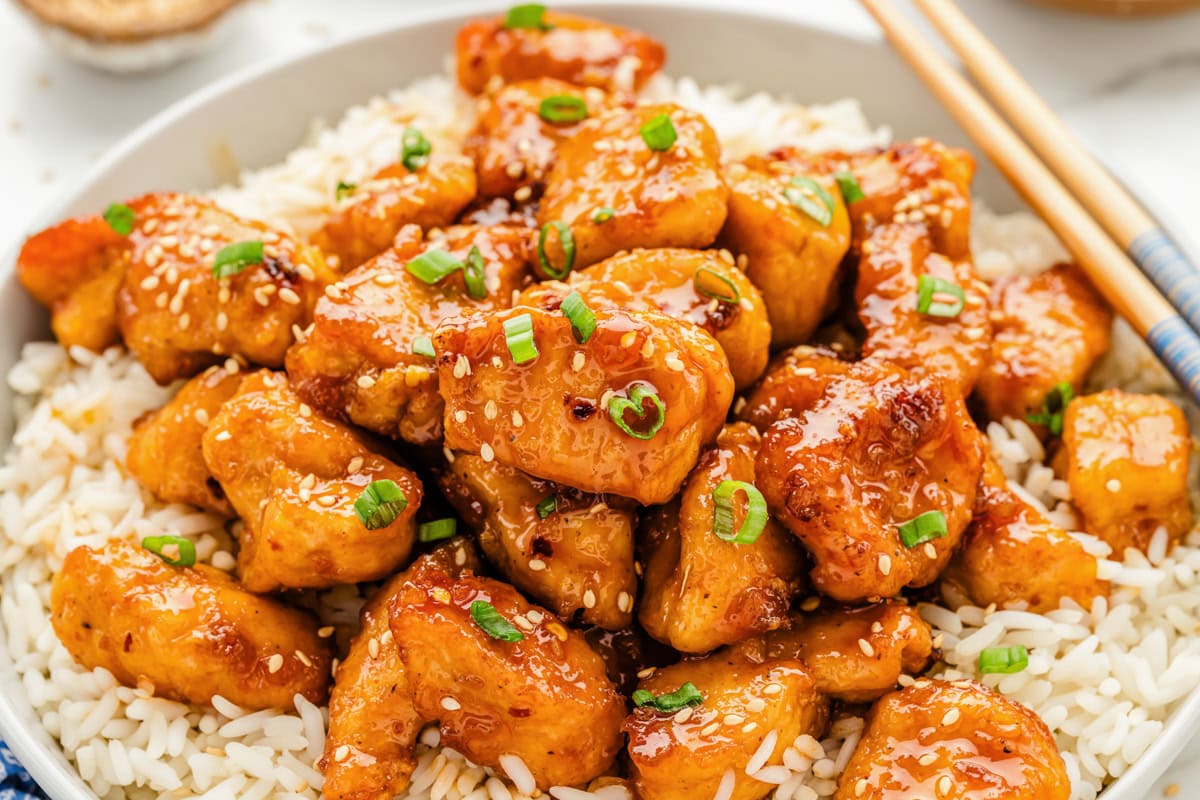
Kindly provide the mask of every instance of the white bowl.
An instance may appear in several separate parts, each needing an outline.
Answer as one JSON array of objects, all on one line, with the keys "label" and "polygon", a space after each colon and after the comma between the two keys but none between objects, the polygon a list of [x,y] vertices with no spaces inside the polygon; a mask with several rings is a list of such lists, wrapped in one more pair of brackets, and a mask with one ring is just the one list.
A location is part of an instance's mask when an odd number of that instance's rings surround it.
[{"label": "white bowl", "polygon": [[[456,6],[453,13],[426,12],[393,29],[345,40],[306,55],[247,70],[176,103],[131,134],[41,220],[42,224],[103,208],[110,202],[151,190],[207,188],[217,182],[206,157],[216,144],[227,145],[242,166],[261,166],[276,162],[300,142],[313,118],[336,119],[344,109],[421,76],[442,71],[458,25],[482,10]],[[683,0],[668,0],[651,6],[637,3],[558,3],[584,7],[590,15],[646,30],[667,44],[669,74],[695,76],[702,83],[728,83],[790,96],[807,104],[857,96],[872,123],[889,125],[899,138],[927,135],[956,145],[969,146],[969,141],[901,61],[878,40],[853,38],[762,11],[691,9]],[[91,800],[95,798],[33,713],[8,655],[0,626],[0,735],[53,800]],[[1105,800],[1139,800],[1187,742],[1200,716],[1200,689],[1177,710],[1157,741],[1127,773],[1104,793]],[[7,373],[24,342],[49,337],[45,315],[17,284],[12,270],[20,242],[12,242],[1,264],[0,317],[8,320],[0,338],[0,374]],[[1018,206],[1015,194],[982,158],[975,190],[999,211]],[[6,387],[0,390],[0,434],[7,443],[11,426],[11,398]]]}]

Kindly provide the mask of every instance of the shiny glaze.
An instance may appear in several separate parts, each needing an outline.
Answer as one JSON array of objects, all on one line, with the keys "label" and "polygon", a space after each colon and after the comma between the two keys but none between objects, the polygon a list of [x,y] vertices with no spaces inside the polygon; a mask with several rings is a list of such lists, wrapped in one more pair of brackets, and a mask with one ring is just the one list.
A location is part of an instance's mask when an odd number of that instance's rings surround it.
[{"label": "shiny glaze", "polygon": [[[236,394],[213,419],[203,437],[203,459],[243,521],[238,558],[238,574],[243,584],[252,591],[269,591],[280,588],[313,588],[380,579],[403,563],[411,551],[423,489],[416,474],[370,450],[352,429],[322,417],[300,401],[283,375],[262,371],[247,376]],[[354,503],[372,480],[392,479],[407,497],[408,505],[389,526],[369,531],[355,514]]]},{"label": "shiny glaze", "polygon": [[[721,540],[713,532],[715,505],[711,493],[723,480],[754,481],[755,458],[761,441],[757,430],[745,423],[734,423],[723,428],[714,446],[703,452],[676,502],[651,511],[644,522],[640,539],[645,586],[638,619],[649,634],[684,653],[702,653],[784,625],[792,597],[801,590],[806,563],[800,547],[782,526],[770,520],[760,537],[752,544],[736,544]],[[740,525],[744,517],[745,496],[739,492],[734,502],[735,525]]]},{"label": "shiny glaze", "polygon": [[677,662],[680,655],[671,648],[653,639],[636,625],[618,630],[607,630],[596,627],[585,629],[583,633],[589,644],[604,660],[609,678],[623,695],[629,695],[635,690],[640,679],[638,674],[651,667],[658,668]]},{"label": "shiny glaze", "polygon": [[[434,359],[413,353],[413,341],[419,336],[430,336],[441,321],[460,315],[510,307],[514,293],[529,281],[528,262],[532,256],[528,231],[512,226],[455,226],[424,239],[419,228],[412,224],[399,231],[394,246],[343,277],[315,304],[313,329],[288,352],[286,364],[290,379],[300,397],[333,418],[346,420],[376,432],[418,444],[432,444],[442,437],[442,407]],[[461,270],[430,286],[405,270],[406,263],[432,249],[444,250],[464,262],[473,246],[478,248],[484,260],[488,296],[478,301],[467,294]]]},{"label": "shiny glaze", "polygon": [[771,424],[781,419],[795,417],[812,406],[824,392],[830,381],[846,374],[852,365],[832,350],[808,345],[799,345],[781,353],[773,359],[766,373],[745,397],[745,403],[737,411],[738,418],[751,423],[761,432],[765,432]]},{"label": "shiny glaze", "polygon": [[[216,694],[244,708],[292,709],[297,692],[318,705],[326,699],[332,654],[328,641],[318,637],[316,619],[274,600],[249,593],[225,573],[203,565],[192,568],[171,567],[150,552],[124,540],[113,540],[99,550],[83,545],[69,552],[54,579],[51,595],[51,621],[56,635],[75,659],[87,669],[103,667],[126,687],[150,683],[158,696],[206,706]],[[272,672],[272,660],[281,655],[282,663]]]},{"label": "shiny glaze", "polygon": [[885,696],[873,707],[862,739],[840,778],[835,800],[910,800],[917,796],[942,800],[1067,800],[1070,796],[1069,778],[1055,742],[1044,722],[1027,708],[968,680],[955,683],[923,679],[912,686]]},{"label": "shiny glaze", "polygon": [[[677,492],[701,448],[718,432],[731,402],[733,385],[725,357],[716,341],[696,326],[653,312],[595,309],[597,328],[587,343],[577,345],[567,318],[559,313],[520,305],[514,309],[444,322],[435,335],[441,393],[446,403],[446,445],[451,449],[493,453],[497,461],[515,466],[533,475],[593,493],[614,493],[648,504],[665,502]],[[654,387],[666,408],[664,427],[650,440],[628,436],[609,419],[606,397],[613,393],[624,396],[636,382]],[[530,314],[539,357],[524,364],[514,364],[506,342],[503,321],[522,314]]]}]

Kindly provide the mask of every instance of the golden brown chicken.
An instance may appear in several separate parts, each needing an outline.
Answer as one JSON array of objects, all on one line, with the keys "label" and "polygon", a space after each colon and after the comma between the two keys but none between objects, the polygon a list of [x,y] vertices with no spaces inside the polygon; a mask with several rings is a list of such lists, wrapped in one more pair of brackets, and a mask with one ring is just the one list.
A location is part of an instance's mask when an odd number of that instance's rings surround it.
[{"label": "golden brown chicken", "polygon": [[920,680],[910,687],[883,697],[871,710],[865,732],[839,781],[835,800],[890,800],[894,798],[935,797],[944,800],[1067,800],[1071,795],[1068,774],[1054,739],[1044,722],[1033,711],[976,683]]},{"label": "golden brown chicken", "polygon": [[[528,281],[529,242],[526,231],[512,226],[455,226],[425,241],[418,226],[406,226],[397,236],[396,245],[344,277],[316,303],[312,331],[289,351],[286,362],[290,380],[300,397],[331,417],[346,420],[378,433],[420,444],[435,443],[442,435],[443,402],[438,392],[436,366],[430,351],[418,352],[422,337],[427,340],[441,321],[466,313],[510,307],[514,293]],[[445,253],[484,277],[473,298],[461,268],[430,284],[405,268],[415,260],[431,258]]]},{"label": "golden brown chicken", "polygon": [[982,438],[953,388],[931,377],[916,375],[889,365],[860,362],[830,386],[816,404],[795,418],[782,420],[769,427],[756,465],[757,484],[775,517],[803,541],[816,564],[811,574],[816,589],[845,603],[895,595],[905,586],[918,587],[932,583],[944,568],[969,522],[984,454]]},{"label": "golden brown chicken", "polygon": [[851,363],[842,359],[837,353],[826,348],[807,345],[799,345],[779,354],[772,362],[762,380],[753,387],[740,407],[735,406],[738,418],[750,422],[762,433],[773,423],[784,418],[795,417],[815,404],[831,381],[846,374],[851,368]]},{"label": "golden brown chicken", "polygon": [[[770,519],[753,543],[737,543],[717,537],[715,490],[726,481],[754,482],[755,458],[761,442],[758,432],[745,422],[725,426],[713,447],[703,452],[676,502],[651,511],[644,524],[641,539],[645,586],[638,619],[649,634],[685,653],[702,653],[784,625],[793,595],[801,589],[806,563],[800,548],[786,530]],[[733,499],[734,532],[742,526],[747,512],[745,494],[739,491]]]},{"label": "golden brown chicken", "polygon": [[719,431],[732,397],[733,383],[724,354],[715,340],[698,327],[657,313],[594,309],[595,329],[580,345],[565,314],[528,307],[516,307],[507,311],[445,322],[434,336],[441,392],[446,402],[446,445],[517,467],[530,474],[590,492],[616,494],[649,504],[665,502],[677,492],[699,451]]},{"label": "golden brown chicken", "polygon": [[391,628],[414,693],[416,708],[424,719],[438,720],[443,744],[461,752],[473,762],[504,772],[513,757],[524,763],[539,789],[582,784],[606,772],[621,747],[621,725],[625,712],[624,701],[606,675],[604,663],[579,632],[568,630],[549,612],[528,603],[515,589],[501,582],[464,575],[457,580],[432,571],[407,580],[389,606]]},{"label": "golden brown chicken", "polygon": [[544,233],[541,272],[547,277],[563,277],[572,268],[582,268],[627,249],[672,247],[703,248],[714,242],[725,220],[728,192],[720,173],[720,147],[714,132],[702,116],[669,103],[614,112],[580,125],[578,133],[560,145],[557,160],[548,177],[537,219]]},{"label": "golden brown chicken", "polygon": [[351,429],[318,415],[291,390],[284,375],[261,371],[245,377],[237,393],[212,420],[202,439],[204,460],[243,522],[238,557],[238,576],[249,590],[263,592],[283,588],[311,588],[374,580],[387,576],[409,557],[416,531],[414,516],[422,501],[423,488],[415,473],[372,451]]},{"label": "golden brown chicken", "polygon": [[[316,619],[271,599],[251,594],[226,574],[209,566],[172,567],[153,553],[124,540],[113,540],[98,550],[84,545],[69,552],[54,579],[51,597],[51,621],[58,638],[77,661],[88,669],[104,667],[121,683],[133,687],[148,681],[159,696],[206,706],[216,694],[244,708],[293,708],[293,695],[300,694],[315,704],[323,704],[327,692],[332,654],[329,643],[318,636]],[[164,555],[178,561],[183,554],[173,555],[164,547]]]}]

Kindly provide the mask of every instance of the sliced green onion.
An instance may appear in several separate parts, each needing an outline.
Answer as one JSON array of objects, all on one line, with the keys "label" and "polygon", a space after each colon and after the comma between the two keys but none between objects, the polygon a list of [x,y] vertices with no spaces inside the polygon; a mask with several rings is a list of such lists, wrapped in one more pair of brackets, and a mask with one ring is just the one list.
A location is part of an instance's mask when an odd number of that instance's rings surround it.
[{"label": "sliced green onion", "polygon": [[[652,439],[663,426],[665,421],[665,406],[654,389],[645,384],[637,383],[630,389],[628,398],[615,395],[608,401],[608,410],[611,420],[627,435],[637,439],[646,440]],[[644,400],[650,400],[655,410],[655,416],[651,421],[650,427],[643,433],[633,429],[624,418],[627,412],[640,419],[645,418],[647,413],[644,407]]]},{"label": "sliced green onion", "polygon": [[401,140],[402,147],[401,154],[401,162],[410,172],[414,172],[427,164],[432,149],[432,145],[417,128],[410,126],[404,129]]},{"label": "sliced green onion", "polygon": [[[929,316],[944,318],[955,318],[962,311],[965,305],[965,292],[959,285],[924,273],[918,279],[918,295],[916,308],[919,313]],[[938,294],[943,295],[950,295],[956,299],[952,302],[935,301],[934,296]]]},{"label": "sliced green onion", "polygon": [[340,201],[354,192],[357,188],[357,184],[343,181],[339,181],[336,186],[335,195],[336,200]]},{"label": "sliced green onion", "polygon": [[685,707],[700,705],[703,701],[703,696],[691,681],[685,683],[674,692],[657,696],[646,690],[642,689],[636,690],[631,696],[635,706],[640,707],[648,706],[660,712],[667,713],[673,713]]},{"label": "sliced green onion", "polygon": [[510,8],[505,19],[505,27],[511,29],[529,29],[548,30],[552,27],[544,21],[544,15],[546,11],[546,6],[539,4],[522,4]]},{"label": "sliced green onion", "polygon": [[534,360],[539,355],[534,337],[532,318],[531,314],[525,313],[506,320],[503,324],[508,349],[515,364],[521,364]]},{"label": "sliced green onion", "polygon": [[[740,302],[740,293],[735,283],[723,274],[709,267],[697,267],[693,279],[696,292],[701,295],[728,304],[734,304]],[[724,287],[724,292],[710,287],[713,280],[720,282]],[[709,286],[704,285],[706,277],[710,277]]]},{"label": "sliced green onion", "polygon": [[[144,537],[142,541],[142,547],[153,553],[170,566],[183,567],[190,567],[196,564],[196,552],[194,543],[186,538],[170,535]],[[163,552],[167,547],[174,547],[179,555],[175,559]]]},{"label": "sliced green onion", "polygon": [[601,224],[610,220],[614,217],[615,213],[614,209],[607,207],[600,207],[595,210],[591,217],[591,221],[597,224]]},{"label": "sliced green onion", "polygon": [[902,523],[897,526],[901,540],[905,547],[910,549],[916,546],[934,539],[945,537],[948,533],[946,517],[943,512],[935,510],[924,513],[911,520]]},{"label": "sliced green onion", "polygon": [[213,269],[214,277],[222,278],[235,275],[252,265],[262,263],[264,253],[263,242],[259,240],[250,240],[231,244],[224,247],[216,253]]},{"label": "sliced green onion", "polygon": [[437,249],[431,249],[409,261],[406,265],[406,270],[415,277],[424,282],[431,285],[442,280],[456,271],[464,268],[464,264],[445,250]]},{"label": "sliced green onion", "polygon": [[570,322],[574,337],[578,343],[582,344],[588,341],[596,329],[596,320],[594,314],[577,291],[572,291],[562,301],[560,309]]},{"label": "sliced green onion", "polygon": [[412,352],[417,355],[427,356],[433,358],[436,354],[430,336],[419,335],[414,337],[412,345]]},{"label": "sliced green onion", "polygon": [[470,250],[464,268],[464,279],[468,295],[473,299],[480,300],[487,298],[485,263],[481,252],[478,247],[473,245]]},{"label": "sliced green onion", "polygon": [[1063,427],[1063,419],[1066,408],[1074,397],[1074,391],[1070,383],[1064,381],[1056,385],[1044,398],[1041,413],[1027,415],[1027,421],[1032,423],[1045,425],[1051,433],[1056,436],[1061,435]]},{"label": "sliced green onion", "polygon": [[677,132],[669,115],[664,112],[655,116],[642,125],[639,132],[643,140],[652,151],[666,151],[677,141]]},{"label": "sliced green onion", "polygon": [[788,186],[783,193],[788,202],[806,214],[823,227],[828,227],[832,221],[835,204],[834,200],[822,186],[811,178],[804,176],[796,176],[791,179]]},{"label": "sliced green onion", "polygon": [[1015,645],[1008,647],[999,647],[985,648],[979,655],[978,663],[980,674],[1012,674],[1022,672],[1028,665],[1028,652],[1025,645]]},{"label": "sliced green onion", "polygon": [[372,481],[363,491],[354,503],[354,509],[360,520],[367,529],[373,530],[385,527],[391,524],[408,505],[407,498],[395,482],[389,479]]},{"label": "sliced green onion", "polygon": [[571,95],[553,95],[542,100],[539,105],[539,116],[545,121],[556,124],[561,123],[575,123],[587,118],[589,114],[586,103],[582,98]]},{"label": "sliced green onion", "polygon": [[857,179],[850,171],[843,170],[835,173],[834,177],[844,201],[848,205],[866,198]]},{"label": "sliced green onion", "polygon": [[550,495],[539,502],[536,506],[536,511],[539,519],[545,519],[557,510],[557,495]]},{"label": "sliced green onion", "polygon": [[108,205],[102,217],[112,230],[122,236],[127,236],[132,232],[136,219],[134,211],[128,205],[117,203]]},{"label": "sliced green onion", "polygon": [[418,541],[427,543],[439,541],[453,537],[456,532],[456,518],[444,518],[420,524],[418,528]]},{"label": "sliced green onion", "polygon": [[[539,237],[537,249],[537,254],[540,266],[547,276],[556,280],[564,280],[572,268],[576,254],[574,238],[570,227],[561,221],[553,221],[542,226]],[[545,252],[545,244],[551,228],[557,231],[564,256],[564,266],[560,271],[552,266]]]},{"label": "sliced green onion", "polygon": [[[763,532],[768,518],[767,505],[762,493],[751,483],[733,480],[724,480],[713,490],[712,495],[715,505],[713,533],[723,541],[739,544],[753,544]],[[733,498],[738,491],[745,492],[747,499],[747,508],[741,527],[734,531]]]},{"label": "sliced green onion", "polygon": [[476,600],[470,605],[470,615],[478,627],[491,637],[506,642],[515,642],[520,641],[524,638],[523,634],[498,612],[490,602]]}]

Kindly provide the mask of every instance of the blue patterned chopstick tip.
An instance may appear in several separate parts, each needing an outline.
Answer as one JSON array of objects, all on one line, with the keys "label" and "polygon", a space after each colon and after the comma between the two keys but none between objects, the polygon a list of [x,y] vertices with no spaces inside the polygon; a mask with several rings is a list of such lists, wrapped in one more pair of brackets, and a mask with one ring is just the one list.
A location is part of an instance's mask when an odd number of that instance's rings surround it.
[{"label": "blue patterned chopstick tip", "polygon": [[1200,270],[1175,244],[1162,229],[1154,228],[1140,234],[1130,242],[1127,252],[1130,257],[1194,330],[1200,331]]},{"label": "blue patterned chopstick tip", "polygon": [[1180,316],[1171,316],[1160,321],[1149,330],[1146,340],[1159,358],[1196,402],[1200,403],[1200,337]]}]

